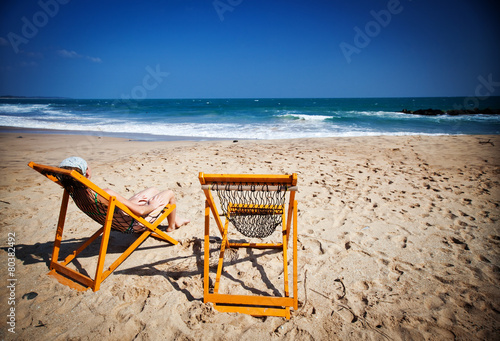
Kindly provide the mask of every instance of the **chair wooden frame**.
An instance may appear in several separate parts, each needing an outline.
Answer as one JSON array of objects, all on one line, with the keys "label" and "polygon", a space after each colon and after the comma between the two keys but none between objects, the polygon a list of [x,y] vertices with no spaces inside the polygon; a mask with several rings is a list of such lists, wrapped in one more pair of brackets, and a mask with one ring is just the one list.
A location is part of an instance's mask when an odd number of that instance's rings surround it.
[{"label": "chair wooden frame", "polygon": [[[134,251],[149,237],[152,236],[169,242],[175,245],[179,242],[169,236],[164,232],[158,229],[159,224],[175,209],[175,205],[166,205],[161,213],[155,221],[151,223],[131,212],[129,208],[86,178],[76,171],[42,165],[31,162],[27,165],[56,183],[63,186],[55,175],[65,175],[71,177],[96,193],[109,202],[104,225],[61,262],[58,261],[64,227],[70,194],[67,189],[63,187],[64,189],[57,226],[50,266],[51,271],[47,274],[54,277],[61,283],[79,291],[84,291],[91,288],[94,292],[100,290],[100,284]],[[119,208],[134,219],[144,225],[147,229],[111,264],[107,270],[103,271],[110,235],[115,208]],[[79,254],[101,235],[102,235],[95,277],[94,279],[68,267],[68,264],[74,260]]]},{"label": "chair wooden frame", "polygon": [[[294,197],[297,190],[297,175],[253,175],[231,174],[209,174],[199,173],[199,179],[206,197],[205,204],[204,257],[204,303],[210,302],[214,304],[214,308],[221,312],[235,312],[259,316],[279,316],[290,319],[290,308],[297,310],[298,306],[297,285],[297,202]],[[237,184],[238,190],[252,190],[252,184],[259,183],[278,185],[285,185],[290,194],[288,208],[282,207],[282,243],[236,243],[228,240],[229,217],[227,216],[224,225],[221,219],[211,192],[212,185],[216,183]],[[284,296],[241,295],[219,294],[219,289],[224,260],[224,252],[227,247],[240,248],[281,249],[283,254]],[[218,229],[222,237],[218,263],[213,292],[209,291],[209,272],[210,254],[209,250],[210,218],[210,211],[214,218]],[[288,259],[287,250],[293,221],[292,245],[293,259],[292,270],[293,292],[290,297]]]}]

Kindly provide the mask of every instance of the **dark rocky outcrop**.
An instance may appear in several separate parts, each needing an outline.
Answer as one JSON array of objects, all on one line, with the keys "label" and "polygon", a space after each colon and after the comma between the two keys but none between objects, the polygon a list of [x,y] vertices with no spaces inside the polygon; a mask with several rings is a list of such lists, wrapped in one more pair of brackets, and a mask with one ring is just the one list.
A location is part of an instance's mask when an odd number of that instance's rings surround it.
[{"label": "dark rocky outcrop", "polygon": [[421,109],[414,111],[404,109],[400,112],[407,114],[427,116],[431,116],[448,115],[452,116],[465,115],[480,115],[478,114],[487,115],[500,115],[500,109],[488,109],[490,108],[482,109],[476,109],[471,110],[461,109],[445,110],[445,111],[437,109]]}]

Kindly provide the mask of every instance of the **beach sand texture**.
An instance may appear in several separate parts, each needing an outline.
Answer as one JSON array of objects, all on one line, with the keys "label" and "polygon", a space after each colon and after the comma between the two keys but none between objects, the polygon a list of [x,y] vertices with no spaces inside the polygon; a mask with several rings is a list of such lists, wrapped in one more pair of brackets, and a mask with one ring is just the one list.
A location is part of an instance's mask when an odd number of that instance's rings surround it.
[{"label": "beach sand texture", "polygon": [[[38,340],[160,340],[482,340],[495,340],[500,334],[500,207],[500,136],[425,136],[334,138],[260,141],[160,142],[141,142],[103,137],[0,133],[2,264],[1,270],[2,287],[0,291],[1,339]],[[203,303],[202,252],[204,197],[198,181],[198,172],[213,173],[298,173],[299,310],[293,311],[291,319],[222,313]],[[191,219],[191,224],[169,234],[181,242],[175,246],[150,238],[102,283],[99,292],[78,292],[60,284],[47,274],[62,194],[61,188],[28,167],[29,160],[53,166],[72,154],[86,158],[93,170],[93,182],[102,187],[109,187],[126,196],[148,187],[169,188],[176,192],[179,215]],[[260,252],[234,251],[223,276],[221,291],[272,294],[282,292],[280,253]],[[7,282],[7,233],[15,233],[16,269],[15,335],[9,332],[6,317],[9,313]],[[63,244],[73,246],[97,229],[97,225],[70,203]],[[135,236],[112,232],[107,262],[119,255]],[[98,244],[80,256],[76,268],[93,275],[98,250]],[[212,219],[212,235],[217,236]]]}]

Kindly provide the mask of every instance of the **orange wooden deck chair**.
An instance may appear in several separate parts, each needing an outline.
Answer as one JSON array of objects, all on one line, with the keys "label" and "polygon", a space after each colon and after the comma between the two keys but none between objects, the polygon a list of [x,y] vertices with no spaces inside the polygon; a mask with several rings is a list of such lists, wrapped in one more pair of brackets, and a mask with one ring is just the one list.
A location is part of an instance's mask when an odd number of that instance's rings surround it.
[{"label": "orange wooden deck chair", "polygon": [[[204,259],[204,303],[212,302],[216,310],[223,312],[235,312],[248,314],[256,316],[278,316],[290,318],[290,308],[297,309],[298,302],[297,297],[297,202],[294,197],[297,190],[297,175],[245,175],[207,174],[199,173],[199,179],[206,197],[205,206]],[[281,249],[283,257],[283,265],[284,287],[283,292],[276,295],[247,295],[225,294],[219,292],[220,285],[224,262],[224,252],[229,248]],[[210,253],[209,249],[210,237],[210,213],[211,211],[222,238],[219,254],[219,258],[213,288],[209,288],[210,276]],[[292,267],[293,293],[290,297],[289,282],[289,271],[287,249],[293,222]],[[265,238],[270,236],[280,224],[282,237],[278,237],[278,242],[260,242]],[[244,235],[243,242],[229,241],[228,232],[230,224],[235,228],[237,237]],[[218,197],[220,212],[217,207],[212,192]],[[248,242],[249,238],[260,238],[255,242]],[[286,208],[286,197],[289,193],[288,206]],[[224,224],[219,213],[226,218]]]},{"label": "orange wooden deck chair", "polygon": [[[98,291],[101,283],[106,278],[134,251],[151,235],[174,244],[179,243],[158,228],[159,224],[175,209],[175,205],[166,205],[152,224],[143,218],[132,213],[125,205],[93,183],[75,170],[70,170],[37,164],[30,162],[29,166],[64,188],[63,195],[50,265],[51,270],[48,274],[54,277],[61,283],[79,291],[83,291],[90,288],[94,291]],[[95,221],[102,227],[97,231],[61,262],[58,261],[69,198],[71,196],[77,207]],[[147,229],[111,264],[107,270],[103,271],[110,235],[111,228],[124,232],[130,232],[122,226],[125,218],[130,222],[130,217],[143,224]],[[95,277],[94,279],[79,272],[68,266],[79,254],[101,235],[102,236]],[[95,199],[95,193],[106,199],[108,203],[104,204]]]}]

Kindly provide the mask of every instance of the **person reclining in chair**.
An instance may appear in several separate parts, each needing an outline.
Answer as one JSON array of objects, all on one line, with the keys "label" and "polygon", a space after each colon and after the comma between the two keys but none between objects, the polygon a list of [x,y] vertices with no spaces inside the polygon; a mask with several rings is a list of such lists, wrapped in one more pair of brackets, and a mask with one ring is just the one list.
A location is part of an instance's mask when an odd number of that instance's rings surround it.
[{"label": "person reclining in chair", "polygon": [[[160,191],[155,188],[149,188],[133,195],[129,200],[109,188],[102,189],[121,202],[135,214],[144,218],[150,222],[154,221],[165,205],[170,204],[176,204],[174,193],[170,190]],[[69,157],[60,163],[59,168],[71,170],[75,170],[89,179],[91,178],[91,170],[86,161],[79,157]],[[170,232],[183,226],[189,223],[190,220],[180,218],[176,216],[176,208],[167,216],[168,225],[167,232]],[[123,219],[124,229],[135,232],[141,232],[146,229],[142,224],[136,221],[131,217],[126,214],[126,219]],[[88,194],[95,196],[95,200],[101,203],[108,204],[107,200],[92,191]]]}]

